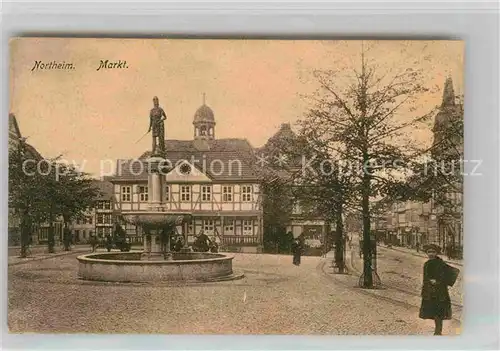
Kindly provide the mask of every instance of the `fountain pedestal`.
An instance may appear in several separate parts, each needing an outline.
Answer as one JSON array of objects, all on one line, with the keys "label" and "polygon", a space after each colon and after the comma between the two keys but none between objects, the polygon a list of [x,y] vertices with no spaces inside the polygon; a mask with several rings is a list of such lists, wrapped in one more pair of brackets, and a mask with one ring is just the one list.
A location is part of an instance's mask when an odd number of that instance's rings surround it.
[{"label": "fountain pedestal", "polygon": [[169,249],[170,242],[166,243],[162,243],[162,229],[150,229],[148,234],[144,235],[143,246],[143,252],[141,255],[141,259],[154,261],[157,260],[172,260],[172,255]]},{"label": "fountain pedestal", "polygon": [[148,261],[173,260],[173,256],[170,250],[170,236],[175,229],[175,225],[184,222],[185,214],[179,215],[165,212],[164,191],[165,173],[171,170],[171,165],[166,162],[165,156],[166,152],[164,142],[164,131],[163,122],[166,117],[165,113],[158,105],[158,98],[153,98],[155,106],[151,111],[150,130],[152,126],[153,147],[151,156],[146,161],[148,168],[148,211],[123,213],[123,218],[130,223],[141,226],[144,232],[143,243],[144,250],[140,258]]}]

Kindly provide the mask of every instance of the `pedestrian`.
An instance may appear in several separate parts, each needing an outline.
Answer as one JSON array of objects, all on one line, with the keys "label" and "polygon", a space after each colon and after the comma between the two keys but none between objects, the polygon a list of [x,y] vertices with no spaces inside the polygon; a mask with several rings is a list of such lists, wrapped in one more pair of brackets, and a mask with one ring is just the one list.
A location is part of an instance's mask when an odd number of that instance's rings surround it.
[{"label": "pedestrian", "polygon": [[71,245],[71,232],[66,226],[63,230],[63,240],[64,250],[66,251],[70,251]]},{"label": "pedestrian", "polygon": [[95,252],[97,244],[98,244],[97,239],[94,235],[91,235],[90,239],[90,243],[92,252]]},{"label": "pedestrian", "polygon": [[292,248],[293,260],[293,264],[299,266],[301,262],[302,246],[300,241],[299,238],[295,238],[292,244]]},{"label": "pedestrian", "polygon": [[418,241],[416,244],[416,250],[418,254],[420,251],[420,244]]},{"label": "pedestrian", "polygon": [[180,252],[183,246],[183,244],[182,237],[178,237],[175,243],[174,248],[174,252]]},{"label": "pedestrian", "polygon": [[199,252],[208,252],[210,247],[209,244],[210,240],[208,236],[203,232],[202,230],[195,240],[193,247],[194,251]]},{"label": "pedestrian", "polygon": [[208,236],[202,231],[198,238],[199,242],[199,247],[202,253],[203,252],[208,252],[210,248],[210,240]]},{"label": "pedestrian", "polygon": [[113,240],[112,236],[110,235],[112,234],[108,234],[106,238],[106,246],[107,252],[110,252],[112,248]]},{"label": "pedestrian", "polygon": [[210,242],[210,252],[213,253],[218,253],[218,245],[216,241],[214,240]]},{"label": "pedestrian", "polygon": [[446,264],[438,255],[441,251],[440,247],[434,244],[424,245],[424,249],[429,259],[425,263],[423,269],[423,281],[421,294],[422,300],[419,314],[419,318],[424,319],[432,319],[435,323],[434,335],[442,335],[443,320],[450,320],[452,315],[451,302],[448,290],[448,286],[453,286],[458,276],[459,270]]}]

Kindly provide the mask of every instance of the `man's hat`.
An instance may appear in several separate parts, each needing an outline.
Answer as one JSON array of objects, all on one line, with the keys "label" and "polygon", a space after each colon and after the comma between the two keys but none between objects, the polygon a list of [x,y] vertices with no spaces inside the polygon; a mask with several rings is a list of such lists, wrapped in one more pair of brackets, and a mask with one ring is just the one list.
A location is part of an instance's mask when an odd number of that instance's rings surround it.
[{"label": "man's hat", "polygon": [[425,244],[423,248],[424,252],[428,252],[428,251],[432,250],[439,254],[441,252],[441,248],[438,245],[434,244],[427,244],[426,246]]}]

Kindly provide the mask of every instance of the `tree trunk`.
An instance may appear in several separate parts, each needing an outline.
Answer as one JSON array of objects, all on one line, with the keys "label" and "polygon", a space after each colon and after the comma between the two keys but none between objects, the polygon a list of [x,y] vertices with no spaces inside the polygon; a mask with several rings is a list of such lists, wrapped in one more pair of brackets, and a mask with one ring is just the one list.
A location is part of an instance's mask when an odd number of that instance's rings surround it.
[{"label": "tree trunk", "polygon": [[344,243],[343,237],[344,237],[343,225],[342,214],[343,208],[342,203],[343,202],[339,201],[336,206],[335,220],[336,224],[336,239],[335,256],[336,264],[339,273],[344,273],[345,271]]},{"label": "tree trunk", "polygon": [[64,217],[63,220],[63,238],[64,250],[66,251],[70,251],[71,243],[71,233],[68,227],[68,219],[67,221]]},{"label": "tree trunk", "polygon": [[[372,256],[371,243],[371,239],[370,230],[371,232],[370,217],[369,199],[370,193],[370,175],[366,169],[363,169],[362,188],[362,204],[363,226],[363,249],[362,247],[363,255],[363,288],[373,288]],[[364,162],[364,166],[367,167],[368,157],[366,153],[363,156]]]},{"label": "tree trunk", "polygon": [[52,211],[49,215],[49,219],[48,238],[48,252],[50,253],[54,253],[55,251],[54,246],[55,248],[55,244],[54,225],[54,217]]},{"label": "tree trunk", "polygon": [[26,258],[27,256],[27,250],[29,246],[29,215],[27,210],[23,210],[21,215],[20,228],[20,242],[21,246],[20,257],[22,258]]}]

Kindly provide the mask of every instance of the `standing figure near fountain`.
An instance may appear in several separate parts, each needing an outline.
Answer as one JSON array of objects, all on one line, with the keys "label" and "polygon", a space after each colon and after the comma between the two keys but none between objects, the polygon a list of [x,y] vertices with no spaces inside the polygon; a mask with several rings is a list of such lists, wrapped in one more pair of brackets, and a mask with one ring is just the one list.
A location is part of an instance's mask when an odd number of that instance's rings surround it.
[{"label": "standing figure near fountain", "polygon": [[152,131],[152,155],[163,154],[165,151],[165,133],[164,122],[167,117],[165,112],[159,105],[159,99],[155,96],[153,99],[154,106],[150,112],[150,123],[148,133]]}]

